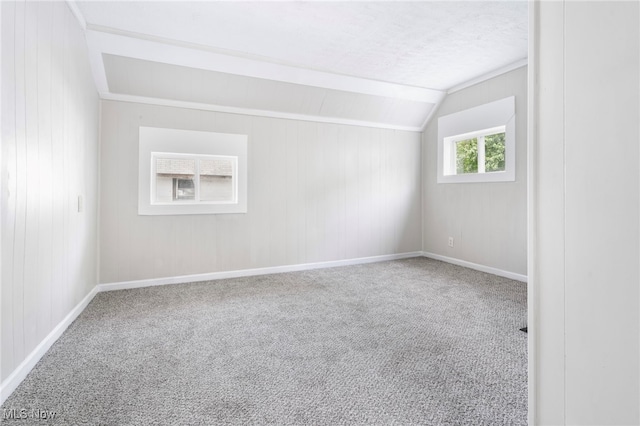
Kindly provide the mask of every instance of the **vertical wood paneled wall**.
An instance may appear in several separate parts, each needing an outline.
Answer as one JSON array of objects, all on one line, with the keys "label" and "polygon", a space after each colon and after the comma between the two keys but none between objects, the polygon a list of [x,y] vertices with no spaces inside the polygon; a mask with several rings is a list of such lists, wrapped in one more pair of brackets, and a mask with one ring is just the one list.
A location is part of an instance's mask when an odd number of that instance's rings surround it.
[{"label": "vertical wood paneled wall", "polygon": [[[423,239],[426,252],[470,262],[522,275],[527,275],[527,68],[523,67],[448,95],[423,134],[424,206]],[[516,180],[511,182],[437,184],[437,173],[438,117],[495,101],[510,96],[515,96],[516,116]],[[454,238],[454,247],[449,247],[448,240],[450,236]]]},{"label": "vertical wood paneled wall", "polygon": [[[237,115],[103,100],[101,133],[100,282],[105,283],[357,258],[421,250],[420,133]],[[243,134],[249,135],[248,214],[166,216],[137,216],[138,130],[139,125]]]},{"label": "vertical wood paneled wall", "polygon": [[[2,2],[2,182],[2,253],[0,374],[3,381],[54,328],[96,285],[99,100],[92,81],[83,32],[65,2],[30,2]],[[78,212],[78,195],[84,198],[84,212]]]},{"label": "vertical wood paneled wall", "polygon": [[535,137],[532,187],[534,200],[532,212],[534,225],[533,254],[535,323],[528,328],[535,333],[534,372],[535,397],[534,424],[603,425],[640,425],[640,143],[640,1],[607,1],[585,2],[564,1],[559,2],[535,2],[534,44],[536,53],[534,91]]}]

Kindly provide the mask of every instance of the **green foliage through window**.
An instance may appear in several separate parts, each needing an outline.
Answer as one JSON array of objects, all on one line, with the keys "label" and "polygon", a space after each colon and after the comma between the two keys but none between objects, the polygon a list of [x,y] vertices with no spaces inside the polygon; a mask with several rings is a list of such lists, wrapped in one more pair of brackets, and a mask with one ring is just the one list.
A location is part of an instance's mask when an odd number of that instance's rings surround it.
[{"label": "green foliage through window", "polygon": [[[498,133],[484,136],[485,163],[484,172],[492,172],[505,171],[505,132]],[[455,142],[456,168],[456,174],[478,173],[479,169],[478,164],[478,138],[472,138]]]},{"label": "green foliage through window", "polygon": [[456,174],[473,173],[478,173],[478,149],[477,138],[473,138],[456,142]]},{"label": "green foliage through window", "polygon": [[485,171],[488,172],[505,171],[505,133],[503,132],[492,135],[488,135],[484,137],[485,143]]}]

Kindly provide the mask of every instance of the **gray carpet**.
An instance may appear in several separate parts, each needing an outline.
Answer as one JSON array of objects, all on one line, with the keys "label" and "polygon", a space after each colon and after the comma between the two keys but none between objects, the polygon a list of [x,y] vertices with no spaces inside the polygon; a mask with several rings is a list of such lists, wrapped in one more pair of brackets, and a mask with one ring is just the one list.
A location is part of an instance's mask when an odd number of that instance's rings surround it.
[{"label": "gray carpet", "polygon": [[[527,335],[518,329],[526,325],[526,284],[424,258],[301,272],[99,293],[1,408],[53,410],[57,413],[51,424],[141,425],[146,424],[195,425],[231,424],[324,425],[359,424],[394,425],[526,425],[527,398],[526,393]],[[19,424],[44,424],[40,421],[20,420]]]}]

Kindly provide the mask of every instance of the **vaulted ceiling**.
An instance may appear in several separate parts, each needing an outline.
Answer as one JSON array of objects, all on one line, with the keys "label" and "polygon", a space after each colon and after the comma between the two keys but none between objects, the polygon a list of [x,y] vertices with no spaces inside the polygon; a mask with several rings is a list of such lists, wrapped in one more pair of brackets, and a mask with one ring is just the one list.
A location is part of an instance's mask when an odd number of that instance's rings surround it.
[{"label": "vaulted ceiling", "polygon": [[173,105],[194,108],[413,130],[420,130],[448,92],[480,79],[525,65],[527,56],[527,1],[339,2],[253,2],[77,1],[69,4],[85,28],[96,84],[102,98]]}]

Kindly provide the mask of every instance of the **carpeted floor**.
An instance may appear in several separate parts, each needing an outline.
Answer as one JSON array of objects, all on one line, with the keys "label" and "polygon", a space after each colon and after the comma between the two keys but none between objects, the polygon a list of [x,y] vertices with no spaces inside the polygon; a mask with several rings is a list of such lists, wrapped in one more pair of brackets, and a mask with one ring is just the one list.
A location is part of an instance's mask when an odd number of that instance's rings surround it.
[{"label": "carpeted floor", "polygon": [[[319,425],[364,424],[387,425],[526,425],[527,395],[527,334],[518,330],[526,325],[526,284],[425,258],[414,259],[292,273],[100,293],[43,358],[1,408],[55,410],[54,424],[140,425],[145,424],[190,425],[236,424]],[[45,421],[18,421],[20,425]]]}]

